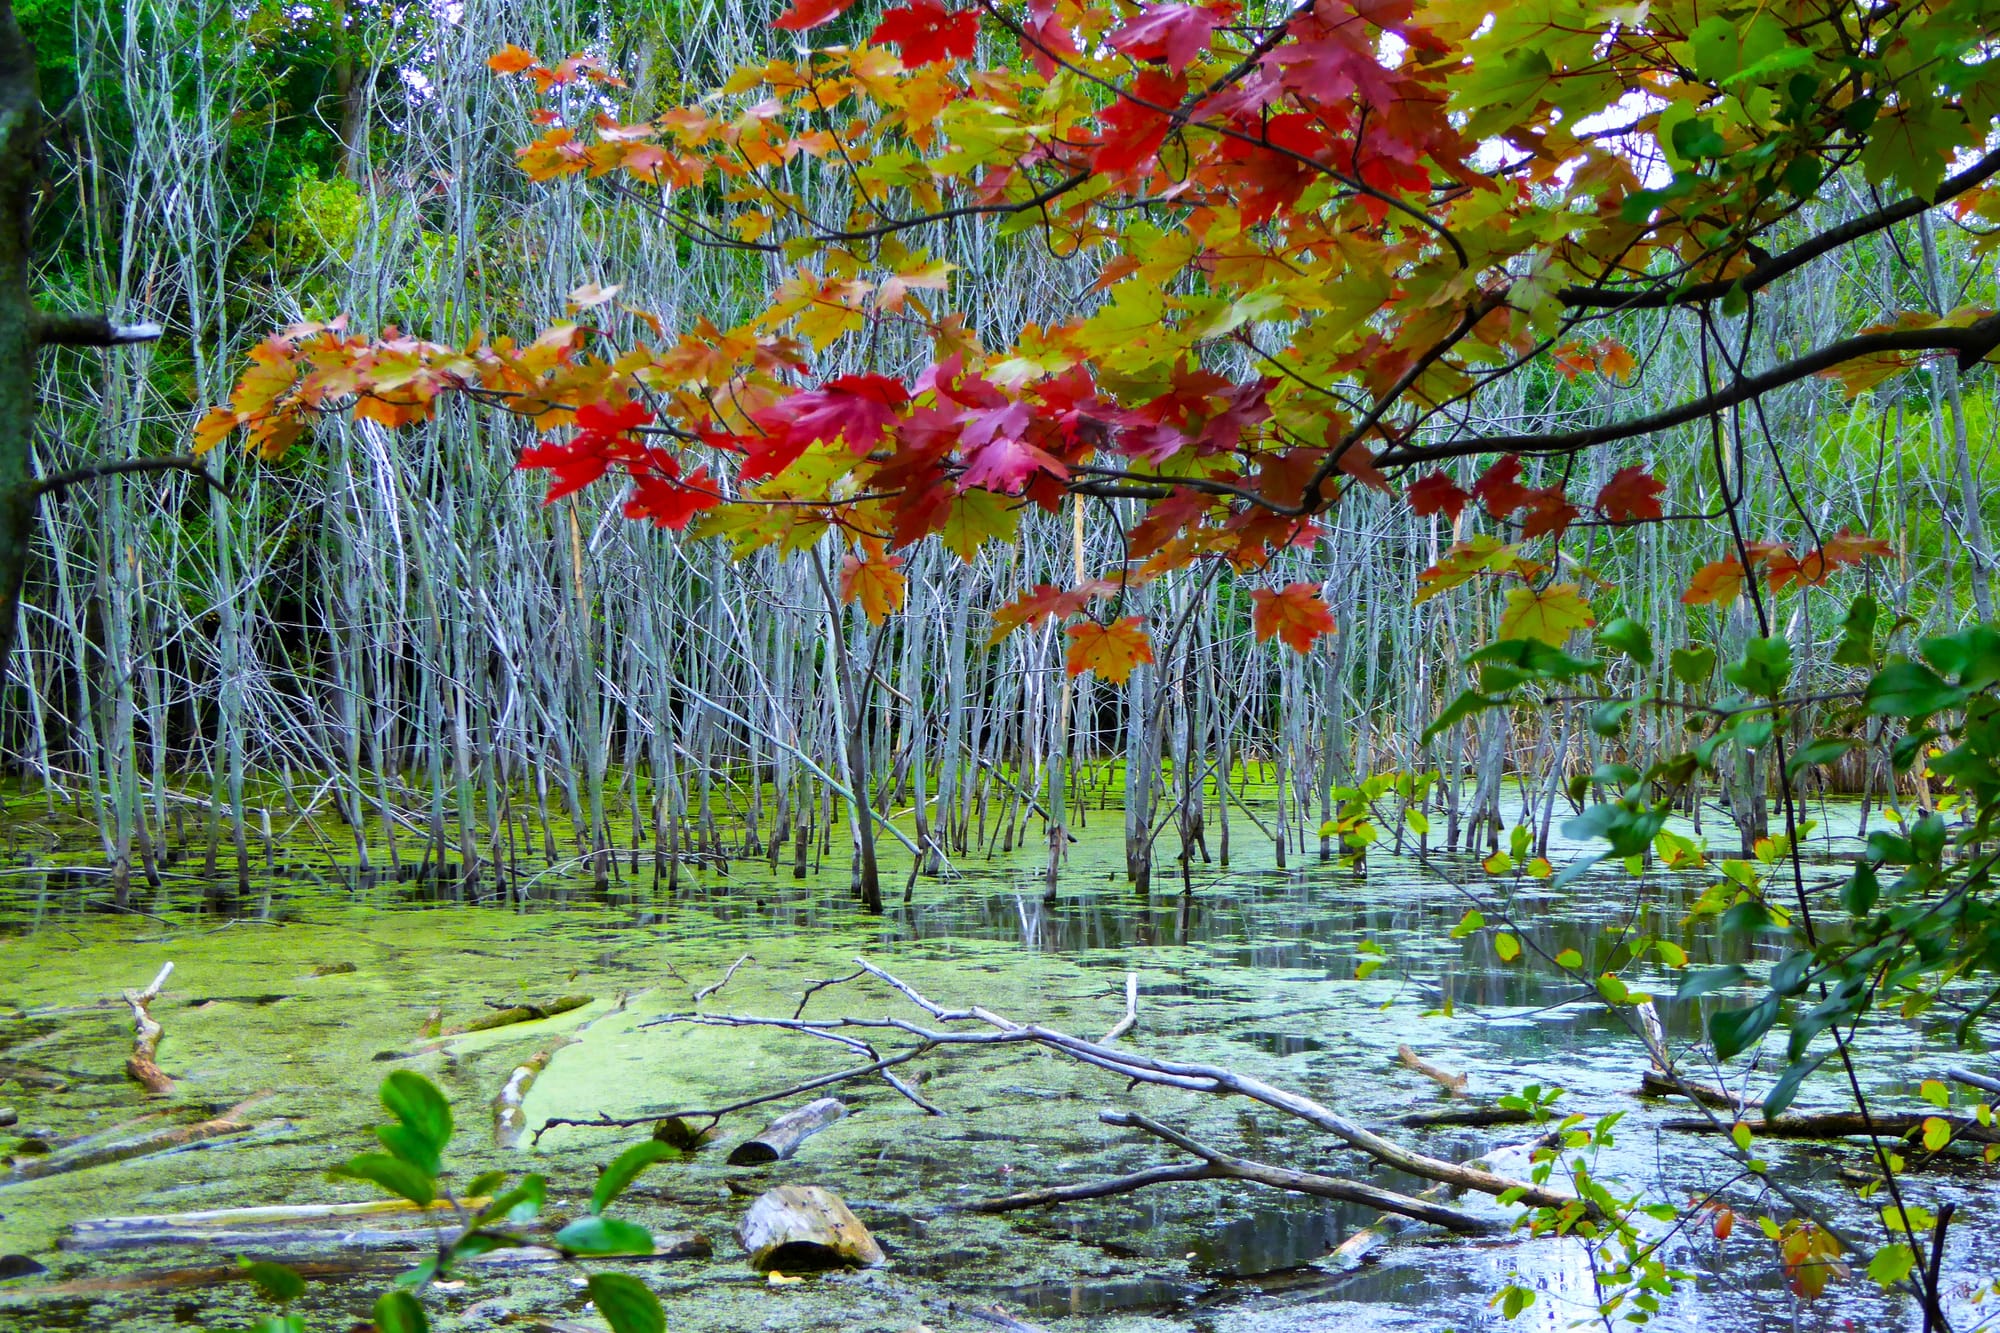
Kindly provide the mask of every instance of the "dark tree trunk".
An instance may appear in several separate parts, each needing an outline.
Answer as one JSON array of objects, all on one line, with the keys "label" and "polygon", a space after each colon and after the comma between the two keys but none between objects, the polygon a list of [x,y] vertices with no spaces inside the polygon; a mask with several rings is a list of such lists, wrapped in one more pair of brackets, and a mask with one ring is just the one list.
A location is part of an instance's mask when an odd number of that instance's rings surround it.
[{"label": "dark tree trunk", "polygon": [[38,501],[37,483],[30,460],[35,407],[35,312],[30,292],[31,222],[38,149],[42,129],[34,54],[15,20],[10,0],[0,0],[0,683],[4,681],[12,659]]}]

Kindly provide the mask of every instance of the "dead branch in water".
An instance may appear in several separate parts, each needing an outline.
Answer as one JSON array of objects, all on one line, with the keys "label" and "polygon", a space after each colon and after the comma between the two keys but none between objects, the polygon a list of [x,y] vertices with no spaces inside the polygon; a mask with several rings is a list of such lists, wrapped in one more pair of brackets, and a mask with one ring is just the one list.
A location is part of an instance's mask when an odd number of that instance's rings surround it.
[{"label": "dead branch in water", "polygon": [[[908,983],[860,958],[857,967],[897,992],[931,1018],[933,1026],[898,1017],[816,1019],[696,1014],[662,1016],[644,1026],[684,1024],[778,1029],[828,1040],[877,1057],[871,1063],[801,1083],[781,1094],[747,1100],[705,1115],[713,1117],[803,1091],[873,1075],[925,1053],[963,1047],[1034,1045],[1138,1083],[1248,1099],[1301,1120],[1394,1169],[1458,1189],[1509,1197],[1534,1207],[1573,1206],[1575,1197],[1559,1190],[1411,1150],[1309,1098],[1221,1066],[1154,1057],[1084,1039],[1038,1024],[1022,1024],[977,1006],[954,1009],[933,1002]],[[914,1038],[914,1046],[884,1058],[857,1033],[886,1032]],[[610,1127],[644,1123],[658,1116],[620,1120],[605,1115],[594,1121],[561,1121]],[[962,1030],[959,1025],[977,1023],[985,1030]],[[1136,1008],[1136,982],[1129,993]]]},{"label": "dead branch in water", "polygon": [[174,1082],[157,1064],[157,1051],[164,1034],[162,1025],[150,1014],[150,1006],[174,970],[174,963],[170,961],[164,964],[150,985],[143,991],[127,989],[123,992],[124,1000],[131,1007],[135,1028],[134,1049],[125,1066],[128,1076],[143,1086],[150,1095],[169,1096],[174,1092]]},{"label": "dead branch in water", "polygon": [[1255,1162],[1216,1150],[1139,1113],[1106,1111],[1098,1116],[1105,1124],[1138,1128],[1202,1160],[1200,1166],[1154,1168],[1105,1181],[1019,1193],[972,1204],[967,1211],[997,1213],[1131,1192],[1157,1184],[1193,1180],[1232,1180],[1250,1182],[1294,1193],[1358,1204],[1437,1225],[1461,1234],[1486,1234],[1498,1228],[1493,1222],[1432,1201],[1349,1180]]},{"label": "dead branch in water", "polygon": [[1398,1059],[1403,1066],[1439,1084],[1448,1095],[1461,1096],[1466,1093],[1469,1081],[1467,1074],[1451,1072],[1424,1060],[1407,1044],[1398,1046]]},{"label": "dead branch in water", "polygon": [[0,1179],[0,1185],[23,1182],[148,1156],[214,1139],[249,1132],[253,1127],[243,1114],[254,1105],[267,1099],[272,1094],[265,1092],[244,1101],[214,1117],[197,1123],[169,1126],[132,1138],[106,1143],[96,1143],[21,1161]]}]

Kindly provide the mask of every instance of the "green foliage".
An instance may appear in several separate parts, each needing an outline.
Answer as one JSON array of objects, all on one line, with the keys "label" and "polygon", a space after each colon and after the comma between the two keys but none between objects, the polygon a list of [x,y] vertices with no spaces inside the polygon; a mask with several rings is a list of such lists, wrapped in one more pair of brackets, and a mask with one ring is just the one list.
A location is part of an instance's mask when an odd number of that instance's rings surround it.
[{"label": "green foliage", "polygon": [[[419,1295],[432,1283],[450,1277],[462,1261],[498,1250],[532,1243],[519,1229],[537,1223],[546,1201],[546,1180],[539,1174],[526,1174],[511,1188],[505,1188],[510,1172],[488,1170],[469,1181],[464,1199],[456,1199],[440,1177],[445,1174],[442,1155],[454,1125],[449,1103],[433,1083],[413,1071],[397,1070],[382,1080],[379,1098],[395,1120],[375,1132],[389,1152],[359,1154],[332,1170],[335,1177],[367,1180],[391,1194],[426,1208],[444,1198],[451,1211],[440,1216],[459,1225],[432,1256],[400,1275],[374,1304],[375,1333],[427,1333],[430,1325]],[[605,1213],[649,1164],[678,1155],[667,1145],[649,1140],[624,1151],[601,1171],[592,1196],[591,1213],[533,1241],[574,1257],[653,1254],[654,1242],[648,1228]],[[591,1296],[615,1333],[664,1333],[664,1317],[656,1297],[637,1279],[621,1274],[592,1274],[587,1282]],[[242,1261],[248,1276],[268,1299],[287,1304],[304,1294],[304,1281],[295,1270],[275,1263]],[[252,1324],[251,1333],[306,1333],[302,1315],[267,1315]],[[468,1205],[475,1198],[485,1200],[475,1213]]]}]

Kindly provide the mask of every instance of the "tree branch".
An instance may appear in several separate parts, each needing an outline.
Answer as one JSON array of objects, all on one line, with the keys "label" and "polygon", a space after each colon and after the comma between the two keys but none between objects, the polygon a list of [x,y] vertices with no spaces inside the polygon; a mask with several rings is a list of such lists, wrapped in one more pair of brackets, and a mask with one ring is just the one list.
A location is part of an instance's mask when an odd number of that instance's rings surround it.
[{"label": "tree branch", "polygon": [[48,475],[34,482],[33,491],[35,498],[63,491],[73,486],[116,475],[175,471],[188,473],[233,501],[237,498],[228,486],[213,476],[195,455],[174,455],[100,462]]},{"label": "tree branch", "polygon": [[1568,287],[1557,292],[1557,298],[1564,306],[1613,308],[1619,310],[1654,309],[1688,305],[1724,298],[1734,287],[1752,293],[1808,263],[1864,237],[1914,217],[1973,188],[2000,173],[2000,150],[1995,150],[1964,171],[1945,180],[1931,200],[1911,197],[1827,230],[1783,254],[1766,259],[1738,277],[1692,284],[1684,287],[1659,286],[1634,291],[1598,285]]},{"label": "tree branch", "polygon": [[1567,432],[1474,437],[1435,444],[1392,449],[1376,457],[1377,467],[1404,466],[1434,460],[1504,452],[1543,455],[1571,454],[1602,444],[1652,434],[1701,419],[1762,396],[1784,386],[1865,356],[1902,352],[1955,351],[1961,370],[1968,370],[2000,345],[2000,315],[1990,315],[1968,326],[1887,330],[1850,337],[1753,376],[1739,379],[1709,395],[1648,416]]}]

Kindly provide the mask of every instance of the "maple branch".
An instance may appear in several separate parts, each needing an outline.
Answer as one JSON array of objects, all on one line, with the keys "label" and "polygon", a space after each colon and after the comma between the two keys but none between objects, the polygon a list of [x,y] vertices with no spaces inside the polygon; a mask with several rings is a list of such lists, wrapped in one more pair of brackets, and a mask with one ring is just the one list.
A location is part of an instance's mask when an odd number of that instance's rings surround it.
[{"label": "maple branch", "polygon": [[1567,287],[1556,293],[1557,300],[1569,307],[1601,307],[1627,310],[1668,308],[1720,299],[1739,286],[1744,293],[1755,292],[1783,276],[1854,241],[1914,217],[1976,187],[2000,173],[2000,150],[1995,150],[1964,171],[1945,180],[1930,201],[1913,196],[1831,228],[1779,255],[1767,258],[1737,278],[1713,280],[1679,287],[1655,287],[1644,290],[1627,290],[1596,285]]},{"label": "maple branch", "polygon": [[38,478],[33,485],[34,498],[56,493],[77,485],[116,475],[178,471],[190,474],[233,501],[237,498],[227,485],[212,475],[195,455],[174,455],[111,461],[91,464]]},{"label": "maple branch", "polygon": [[1476,437],[1431,445],[1392,449],[1374,459],[1378,468],[1490,453],[1553,455],[1573,453],[1595,446],[1654,433],[1699,420],[1847,362],[1871,355],[1905,352],[1955,351],[1961,372],[1971,369],[2000,345],[2000,315],[1990,315],[1967,326],[1887,330],[1856,335],[1756,375],[1739,379],[1703,397],[1644,417],[1566,432]]}]

